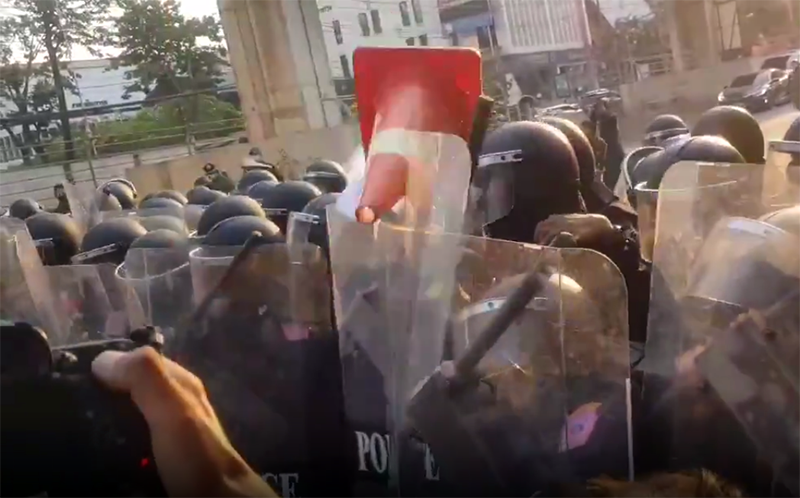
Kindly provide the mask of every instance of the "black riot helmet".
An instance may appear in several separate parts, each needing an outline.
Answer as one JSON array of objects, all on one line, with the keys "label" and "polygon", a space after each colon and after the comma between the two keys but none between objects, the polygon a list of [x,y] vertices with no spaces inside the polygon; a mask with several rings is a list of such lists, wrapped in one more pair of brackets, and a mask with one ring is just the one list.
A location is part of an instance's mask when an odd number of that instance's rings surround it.
[{"label": "black riot helmet", "polygon": [[629,199],[632,198],[630,194],[631,190],[642,181],[637,174],[637,167],[645,158],[664,149],[662,147],[652,146],[643,146],[629,152],[623,160],[621,167],[621,172],[625,180],[627,190],[629,193]]},{"label": "black riot helmet", "polygon": [[98,189],[94,195],[95,203],[99,211],[119,211],[123,209],[121,204],[116,196],[112,195],[109,191],[105,191]]},{"label": "black riot helmet", "polygon": [[289,181],[277,185],[268,191],[266,195],[261,199],[261,203],[267,216],[280,227],[282,233],[286,234],[289,214],[293,212],[301,212],[309,202],[323,194],[318,187],[312,184],[304,181]]},{"label": "black riot helmet", "polygon": [[734,147],[738,150],[747,163],[764,164],[764,135],[757,120],[746,110],[740,107],[728,106],[718,106],[704,112],[691,131],[692,136],[710,135],[723,137]]},{"label": "black riot helmet", "polygon": [[124,217],[105,220],[91,228],[84,236],[81,247],[81,252],[73,258],[73,262],[80,264],[91,264],[108,263],[119,264],[123,263],[126,253],[135,240],[148,232],[136,219]]},{"label": "black riot helmet", "polygon": [[663,146],[663,141],[677,136],[689,134],[689,130],[687,125],[683,119],[676,115],[670,114],[662,114],[652,120],[645,130],[645,136],[643,141],[643,145],[648,146]]},{"label": "black riot helmet", "polygon": [[253,169],[245,171],[245,172],[237,184],[237,192],[244,194],[247,194],[250,188],[255,184],[261,181],[270,181],[278,183],[277,177],[270,171],[266,169]]},{"label": "black riot helmet", "polygon": [[767,214],[761,217],[760,220],[797,236],[800,237],[800,204],[798,204],[793,206],[781,209]]},{"label": "black riot helmet", "polygon": [[262,180],[251,186],[247,193],[248,196],[252,198],[261,203],[262,203],[268,194],[269,191],[280,183],[276,180]]},{"label": "black riot helmet", "polygon": [[146,195],[140,202],[140,208],[141,204],[153,198],[164,198],[173,200],[183,205],[188,204],[188,200],[186,196],[179,192],[174,190],[164,190]]},{"label": "black riot helmet", "polygon": [[591,143],[581,128],[571,121],[563,118],[553,117],[542,117],[541,121],[556,128],[566,136],[575,154],[579,167],[581,185],[585,187],[591,186],[595,179],[596,158]]},{"label": "black riot helmet", "polygon": [[139,221],[149,232],[159,230],[170,230],[181,235],[188,235],[188,230],[185,222],[182,218],[169,214],[158,214],[154,215],[140,217]]},{"label": "black riot helmet", "polygon": [[141,210],[146,210],[155,209],[162,211],[166,214],[168,213],[177,216],[181,216],[183,209],[183,204],[170,198],[162,197],[153,197],[140,203],[139,208]]},{"label": "black riot helmet", "polygon": [[471,190],[471,201],[477,220],[489,237],[522,242],[532,242],[537,224],[553,214],[585,213],[585,208],[580,192],[580,176],[577,158],[566,136],[554,127],[541,122],[516,122],[504,125],[488,134],[483,143]]},{"label": "black riot helmet", "polygon": [[674,164],[681,161],[696,161],[730,163],[743,163],[744,159],[737,149],[721,137],[711,136],[696,136],[687,140],[678,142],[673,145],[646,157],[640,161],[634,171],[638,184],[644,183],[647,189],[657,190],[667,170]]},{"label": "black riot helmet", "polygon": [[150,231],[134,240],[129,249],[165,249],[169,248],[180,249],[188,249],[188,239],[186,235],[179,234],[172,230],[166,229],[158,229]]},{"label": "black riot helmet", "polygon": [[41,212],[25,219],[27,228],[39,251],[43,264],[50,266],[70,264],[72,257],[79,252],[81,241],[81,230],[76,220],[70,216],[65,214]]},{"label": "black riot helmet", "polygon": [[319,160],[308,166],[303,176],[303,180],[316,185],[323,193],[341,193],[346,187],[348,182],[346,174],[342,166],[338,163],[328,160]]},{"label": "black riot helmet", "polygon": [[205,186],[197,186],[186,193],[187,195],[188,204],[197,205],[208,205],[212,204],[218,200],[226,197],[228,195],[217,190],[213,190]]},{"label": "black riot helmet", "polygon": [[14,201],[9,207],[8,212],[9,216],[23,220],[40,212],[43,210],[40,204],[35,200],[28,198],[22,198]]},{"label": "black riot helmet", "polygon": [[198,221],[197,230],[197,236],[204,236],[216,225],[223,220],[237,216],[253,216],[261,218],[266,218],[264,211],[260,205],[254,200],[245,196],[227,196],[210,205],[203,213]]},{"label": "black riot helmet", "polygon": [[225,219],[216,224],[206,235],[203,239],[202,246],[243,246],[251,236],[256,232],[266,238],[268,243],[284,243],[285,240],[278,226],[268,219],[262,217],[245,215],[246,216],[236,216]]},{"label": "black riot helmet", "polygon": [[329,241],[327,227],[327,217],[326,208],[330,205],[335,204],[340,194],[338,193],[326,193],[310,201],[298,216],[298,222],[306,226],[307,230],[305,234],[309,243],[319,246],[327,255],[329,248]]},{"label": "black riot helmet", "polygon": [[203,176],[197,177],[193,183],[194,187],[207,186],[211,184],[211,180],[206,176],[205,175]]},{"label": "black riot helmet", "polygon": [[98,191],[113,195],[119,202],[123,210],[135,209],[137,193],[131,182],[123,179],[114,179],[105,183],[98,187]]}]

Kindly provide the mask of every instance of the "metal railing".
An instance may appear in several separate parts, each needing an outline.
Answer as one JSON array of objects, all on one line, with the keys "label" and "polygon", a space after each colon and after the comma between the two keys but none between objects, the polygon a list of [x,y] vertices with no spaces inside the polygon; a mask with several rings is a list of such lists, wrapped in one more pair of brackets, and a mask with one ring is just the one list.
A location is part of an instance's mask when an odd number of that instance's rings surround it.
[{"label": "metal railing", "polygon": [[60,136],[44,143],[26,145],[29,151],[26,165],[20,149],[1,151],[4,142],[0,140],[0,158],[16,157],[13,161],[0,162],[0,205],[6,206],[18,198],[30,197],[48,206],[54,205],[53,186],[62,182],[82,183],[90,182],[96,186],[109,179],[116,177],[124,177],[126,169],[144,164],[193,155],[196,151],[227,145],[235,141],[245,128],[243,117],[160,128],[123,130],[127,121],[118,121],[120,130],[114,134],[115,121],[102,122],[93,132],[91,126],[82,130],[73,130],[72,150],[75,158],[67,160],[69,150]]}]

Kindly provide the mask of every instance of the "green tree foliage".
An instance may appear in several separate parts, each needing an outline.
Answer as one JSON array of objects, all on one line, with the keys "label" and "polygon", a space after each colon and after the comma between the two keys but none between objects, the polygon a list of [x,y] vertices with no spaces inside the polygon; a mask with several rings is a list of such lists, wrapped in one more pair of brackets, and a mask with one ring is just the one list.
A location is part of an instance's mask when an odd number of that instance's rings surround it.
[{"label": "green tree foliage", "polygon": [[121,54],[114,61],[114,68],[125,67],[131,69],[125,72],[125,79],[131,82],[125,88],[125,98],[135,91],[147,94],[157,89],[160,96],[175,95],[183,92],[210,88],[219,83],[222,67],[227,64],[225,60],[226,50],[223,44],[223,34],[219,23],[214,17],[187,18],[180,14],[179,5],[176,0],[117,0],[117,5],[123,13],[114,19],[106,40],[107,45],[122,49]]},{"label": "green tree foliage", "polygon": [[[18,17],[8,17],[0,20],[0,30],[4,35],[0,43],[0,98],[11,104],[0,107],[6,117],[10,118],[31,113],[53,113],[57,111],[58,101],[58,89],[54,86],[50,64],[35,62],[44,49],[41,39],[35,25],[23,16]],[[31,129],[30,124],[23,124],[21,133],[17,134],[7,122],[0,123],[8,133],[17,148],[21,150],[24,164],[28,165],[32,163],[31,148],[39,154],[43,154],[42,131],[48,127],[48,121],[34,123],[35,131]],[[65,70],[62,84],[66,91],[75,92],[74,76]]]},{"label": "green tree foliage", "polygon": [[[96,48],[104,38],[103,23],[107,17],[111,0],[9,0],[7,8],[12,14],[2,21],[16,34],[16,42],[24,47],[25,58],[22,64],[29,83],[23,87],[27,92],[31,90],[30,81],[33,62],[42,55],[46,60],[46,65],[49,69],[58,109],[66,152],[67,161],[75,159],[75,149],[73,145],[65,94],[69,89],[69,78],[63,69],[61,61],[69,59],[73,47],[79,46],[86,47],[93,54],[100,55]],[[69,165],[65,163],[65,172],[70,175]],[[8,32],[0,26],[4,39]],[[40,90],[48,88],[40,84]]]},{"label": "green tree foliage", "polygon": [[139,111],[132,119],[99,121],[94,128],[95,146],[98,155],[102,156],[112,154],[145,150],[159,147],[186,144],[186,135],[191,135],[198,141],[227,136],[235,132],[245,130],[241,112],[232,105],[218,99],[211,95],[201,95],[197,97],[199,104],[199,111],[194,122],[185,124],[179,99]]}]

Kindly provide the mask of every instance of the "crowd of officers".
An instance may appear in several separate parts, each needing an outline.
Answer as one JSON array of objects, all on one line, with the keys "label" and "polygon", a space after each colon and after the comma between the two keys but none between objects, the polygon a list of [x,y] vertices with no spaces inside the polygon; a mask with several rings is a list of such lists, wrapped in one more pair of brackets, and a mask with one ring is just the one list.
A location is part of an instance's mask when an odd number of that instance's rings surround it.
[{"label": "crowd of officers", "polygon": [[[701,417],[704,425],[675,427],[666,414],[677,407],[649,406],[650,400],[661,399],[659,382],[645,386],[635,371],[647,338],[652,265],[642,259],[642,244],[651,243],[640,239],[636,203],[636,189],[657,190],[669,167],[681,161],[741,164],[765,164],[765,138],[756,119],[739,107],[718,107],[708,110],[692,128],[676,115],[660,115],[646,128],[641,147],[626,154],[621,145],[615,117],[599,106],[584,127],[556,117],[506,124],[486,134],[479,154],[484,157],[516,150],[515,161],[506,165],[479,162],[472,174],[472,185],[487,193],[480,208],[486,213],[476,235],[522,243],[545,244],[566,231],[578,247],[596,250],[611,259],[623,274],[627,290],[630,342],[639,355],[632,355],[634,438],[637,479],[629,483],[623,469],[603,468],[603,474],[581,489],[547,487],[544,495],[657,496],[782,496],[791,494],[764,466],[744,431],[722,406],[713,407],[715,417]],[[109,263],[122,264],[128,251],[133,248],[242,246],[254,232],[280,243],[285,238],[290,213],[305,212],[324,225],[325,211],[347,186],[347,176],[342,166],[332,161],[316,161],[305,170],[301,180],[286,180],[277,167],[264,161],[256,148],[245,159],[238,182],[209,163],[188,193],[166,190],[139,197],[135,186],[122,178],[108,181],[96,189],[94,203],[100,213],[128,210],[153,213],[136,217],[103,217],[83,234],[71,212],[63,186],[56,186],[57,209],[47,213],[35,201],[20,198],[9,207],[8,215],[24,220],[33,239],[46,242],[39,253],[45,265]],[[699,453],[695,459],[676,468],[665,445],[679,437],[694,438],[699,449],[705,443],[726,445]],[[797,201],[780,228],[799,235],[800,212]],[[784,141],[800,142],[800,117],[788,129]],[[496,197],[498,177],[506,179],[506,195]],[[327,248],[324,229],[312,242]],[[800,168],[800,156],[794,154],[788,168]],[[719,454],[737,454],[739,459],[718,459]],[[170,216],[170,209],[181,215],[182,221]],[[603,169],[598,168],[598,156],[602,156]],[[709,435],[725,431],[725,438]],[[786,174],[797,181],[800,175]]]}]

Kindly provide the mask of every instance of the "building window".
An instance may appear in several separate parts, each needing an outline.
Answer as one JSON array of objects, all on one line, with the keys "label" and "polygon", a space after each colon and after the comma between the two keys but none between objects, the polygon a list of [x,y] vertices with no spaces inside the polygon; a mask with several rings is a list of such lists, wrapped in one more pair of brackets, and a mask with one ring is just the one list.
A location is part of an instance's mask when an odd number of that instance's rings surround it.
[{"label": "building window", "polygon": [[409,46],[414,46],[415,44],[415,39],[414,37],[410,37],[406,39],[406,44]]},{"label": "building window", "polygon": [[421,46],[428,46],[428,35],[426,34],[424,34],[419,36],[419,41]]},{"label": "building window", "polygon": [[370,28],[368,20],[366,13],[358,13],[358,20],[361,30],[363,36],[370,36]]},{"label": "building window", "polygon": [[402,23],[403,26],[409,26],[411,25],[407,1],[402,1],[399,5]]},{"label": "building window", "polygon": [[422,11],[419,0],[411,0],[413,13],[416,24],[423,24],[424,20]]},{"label": "building window", "polygon": [[346,79],[351,79],[352,75],[349,64],[348,59],[346,55],[340,55],[340,62],[341,64],[343,77]]},{"label": "building window", "polygon": [[373,30],[375,34],[382,34],[382,29],[380,16],[380,12],[375,9],[370,11],[373,26]]},{"label": "building window", "polygon": [[340,21],[336,20],[334,20],[332,24],[335,38],[337,45],[341,45],[343,42],[343,38]]}]

